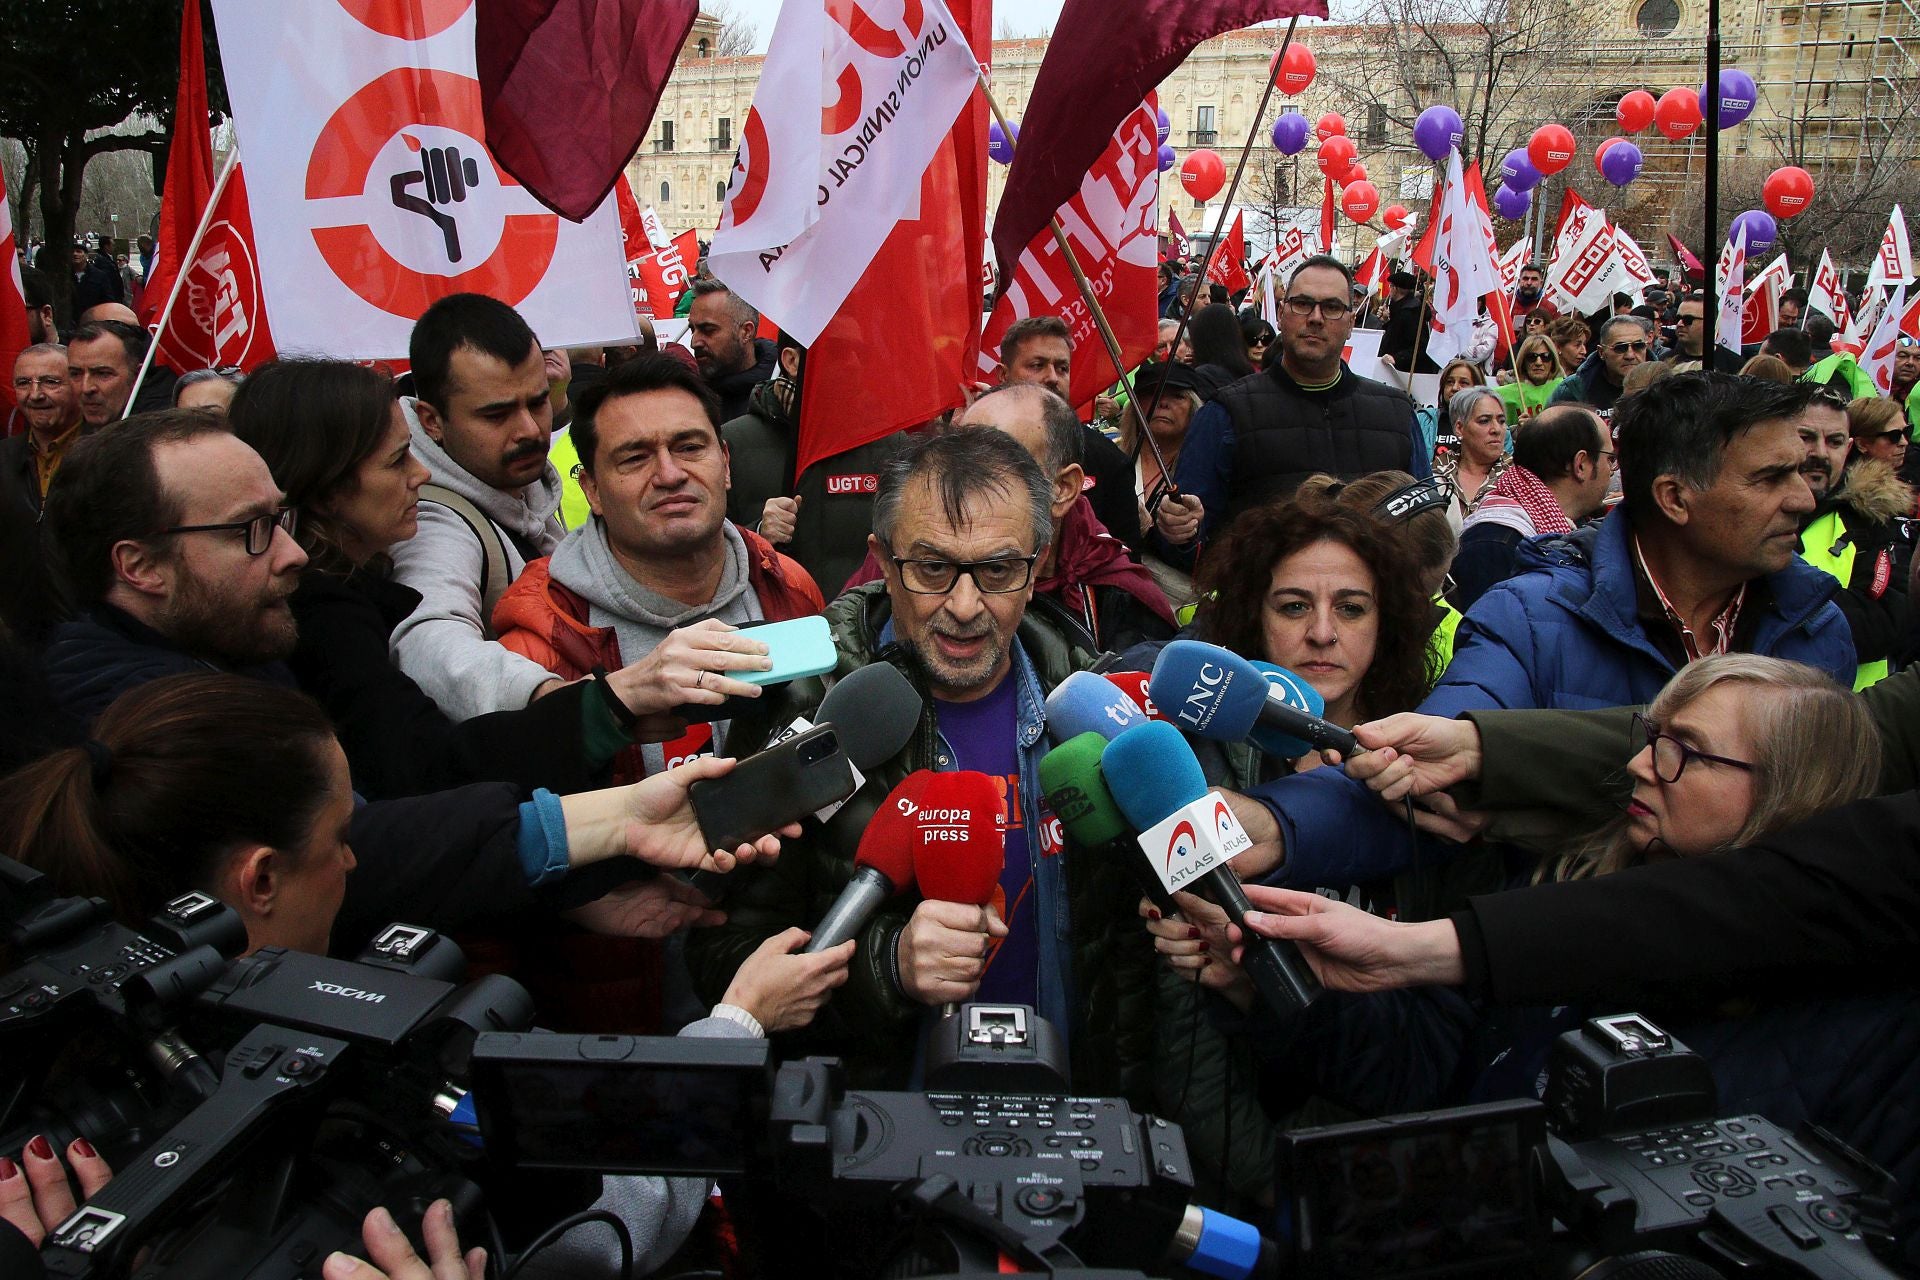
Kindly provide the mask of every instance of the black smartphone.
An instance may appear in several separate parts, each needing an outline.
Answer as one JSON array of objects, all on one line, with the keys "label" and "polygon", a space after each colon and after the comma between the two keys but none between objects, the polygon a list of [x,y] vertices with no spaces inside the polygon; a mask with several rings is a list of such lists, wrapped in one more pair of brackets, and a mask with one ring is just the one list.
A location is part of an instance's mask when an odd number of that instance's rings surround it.
[{"label": "black smartphone", "polygon": [[690,789],[690,801],[709,848],[729,850],[789,824],[853,793],[857,783],[834,727],[824,723],[740,761],[727,776],[695,782]]}]

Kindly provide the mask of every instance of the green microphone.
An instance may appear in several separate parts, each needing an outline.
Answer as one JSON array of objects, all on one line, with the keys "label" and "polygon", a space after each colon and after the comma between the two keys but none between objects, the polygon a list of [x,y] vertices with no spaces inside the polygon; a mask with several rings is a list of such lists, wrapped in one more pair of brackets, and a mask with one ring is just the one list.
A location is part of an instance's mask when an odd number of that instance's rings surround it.
[{"label": "green microphone", "polygon": [[1177,906],[1140,852],[1138,835],[1117,806],[1098,763],[1109,742],[1102,734],[1089,731],[1065,741],[1048,752],[1039,762],[1039,779],[1048,804],[1070,838],[1099,861],[1126,869],[1153,903],[1165,914],[1177,914]]}]

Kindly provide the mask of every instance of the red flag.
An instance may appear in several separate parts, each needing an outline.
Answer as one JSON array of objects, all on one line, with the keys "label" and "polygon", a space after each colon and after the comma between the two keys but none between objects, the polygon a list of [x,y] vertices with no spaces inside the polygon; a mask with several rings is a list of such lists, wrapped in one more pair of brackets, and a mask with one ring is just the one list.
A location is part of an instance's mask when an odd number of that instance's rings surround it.
[{"label": "red flag", "polygon": [[1168,215],[1169,256],[1183,260],[1188,256],[1190,249],[1189,239],[1185,230],[1177,217],[1177,212],[1169,208]]},{"label": "red flag", "polygon": [[183,6],[180,46],[180,73],[153,267],[143,287],[141,319],[151,329],[173,288],[195,231],[212,198],[214,175],[200,6],[191,2]]},{"label": "red flag", "polygon": [[0,273],[0,374],[4,387],[4,404],[10,408],[16,403],[12,383],[14,365],[19,353],[32,343],[27,317],[17,241],[11,221],[11,210],[4,174],[0,174],[0,251],[7,269]]},{"label": "red flag", "polygon": [[[982,314],[978,278],[985,252],[987,107],[976,94],[922,176],[918,217],[901,219],[807,355],[796,472],[818,461],[929,420],[962,401],[977,364]],[[991,43],[990,0],[949,0],[949,10],[978,57]]]},{"label": "red flag", "polygon": [[1901,333],[1920,342],[1920,295],[1917,295],[1905,309],[1898,324]]},{"label": "red flag", "polygon": [[651,256],[654,251],[646,232],[640,209],[624,172],[614,186],[619,219],[623,258],[626,264],[630,292],[637,318],[651,321],[657,314],[652,306],[649,292],[640,282],[640,258]]},{"label": "red flag", "polygon": [[1068,202],[1123,120],[1205,39],[1272,19],[1296,16],[1328,17],[1327,0],[1148,0],[1118,5],[1108,0],[1066,0],[1028,99],[1020,126],[1029,144],[1017,147],[998,209],[993,238],[1003,290],[1018,259],[1060,205]]},{"label": "red flag", "polygon": [[[164,327],[156,335],[157,356],[178,372],[217,367],[237,367],[249,370],[274,357],[275,351],[260,282],[242,166],[236,161],[227,180],[214,191],[214,207],[206,229],[184,274],[184,282]],[[155,309],[165,305],[164,294],[154,302]]]},{"label": "red flag", "polygon": [[663,88],[698,13],[698,0],[492,0],[476,6],[475,49],[488,149],[499,164],[546,205],[574,222],[584,221],[607,196],[651,125]]},{"label": "red flag", "polygon": [[1386,274],[1385,262],[1377,245],[1354,272],[1355,285],[1369,291],[1379,286]]},{"label": "red flag", "polygon": [[1248,288],[1252,282],[1245,269],[1246,249],[1243,224],[1244,213],[1236,213],[1234,220],[1224,239],[1216,239],[1209,258],[1206,274],[1209,281],[1225,286],[1229,294]]},{"label": "red flag", "polygon": [[1688,250],[1678,238],[1669,232],[1668,239],[1676,260],[1680,265],[1687,280],[1695,284],[1705,284],[1705,269],[1698,257]]},{"label": "red flag", "polygon": [[[1152,353],[1157,335],[1157,276],[1154,265],[1153,211],[1159,189],[1154,105],[1151,98],[1126,119],[1107,150],[1058,217],[1082,271],[1092,284],[1119,343],[1125,367],[1132,368]],[[1015,322],[1036,315],[1058,315],[1068,326],[1073,358],[1069,397],[1076,409],[1090,402],[1120,376],[1049,226],[1020,257],[1014,279],[996,305],[982,336],[980,373],[991,378],[997,366],[999,341]]]},{"label": "red flag", "polygon": [[698,263],[698,235],[690,228],[667,245],[654,249],[648,248],[629,262],[629,274],[636,282],[639,291],[645,295],[650,312],[657,317],[671,317],[685,291],[690,288],[692,274]]}]

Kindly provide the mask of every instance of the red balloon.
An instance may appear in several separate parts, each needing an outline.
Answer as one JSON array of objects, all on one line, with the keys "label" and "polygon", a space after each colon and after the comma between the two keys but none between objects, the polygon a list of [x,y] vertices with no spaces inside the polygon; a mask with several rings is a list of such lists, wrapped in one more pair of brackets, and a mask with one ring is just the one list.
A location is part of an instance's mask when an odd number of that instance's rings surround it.
[{"label": "red balloon", "polygon": [[1370,181],[1360,180],[1348,184],[1341,194],[1341,208],[1350,220],[1363,223],[1372,217],[1379,205],[1380,193]]},{"label": "red balloon", "polygon": [[1322,142],[1318,152],[1318,166],[1323,174],[1339,182],[1355,162],[1357,155],[1357,148],[1351,140],[1342,135],[1335,135]]},{"label": "red balloon", "polygon": [[1388,230],[1398,230],[1405,226],[1410,215],[1408,210],[1403,205],[1395,204],[1387,206],[1382,215],[1384,223]]},{"label": "red balloon", "polygon": [[1641,132],[1654,123],[1657,107],[1653,94],[1643,90],[1635,90],[1623,95],[1616,107],[1616,119],[1622,129],[1628,134]]},{"label": "red balloon", "polygon": [[1552,123],[1541,126],[1533,133],[1527,147],[1527,154],[1542,175],[1551,175],[1565,169],[1574,157],[1576,146],[1572,132],[1562,125]]},{"label": "red balloon", "polygon": [[1697,91],[1684,87],[1674,87],[1660,96],[1656,108],[1655,123],[1660,132],[1670,140],[1678,140],[1692,134],[1703,122]]},{"label": "red balloon", "polygon": [[1200,149],[1190,152],[1182,164],[1180,179],[1183,188],[1195,201],[1204,202],[1217,194],[1225,183],[1225,166],[1220,156],[1210,149]]},{"label": "red balloon", "polygon": [[1349,184],[1368,181],[1369,173],[1363,163],[1354,162],[1348,169],[1344,178],[1344,182]]},{"label": "red balloon", "polygon": [[1323,142],[1333,136],[1345,136],[1346,126],[1343,116],[1335,112],[1328,112],[1320,116],[1315,126],[1315,137]]},{"label": "red balloon", "polygon": [[1807,210],[1814,194],[1814,183],[1810,174],[1803,168],[1796,166],[1785,166],[1770,173],[1763,185],[1763,202],[1767,210],[1777,218],[1784,219],[1795,217]]},{"label": "red balloon", "polygon": [[1270,74],[1274,75],[1276,85],[1283,94],[1298,95],[1311,85],[1316,73],[1316,60],[1310,49],[1298,43],[1289,43],[1283,55],[1276,53],[1275,58],[1270,64]]}]

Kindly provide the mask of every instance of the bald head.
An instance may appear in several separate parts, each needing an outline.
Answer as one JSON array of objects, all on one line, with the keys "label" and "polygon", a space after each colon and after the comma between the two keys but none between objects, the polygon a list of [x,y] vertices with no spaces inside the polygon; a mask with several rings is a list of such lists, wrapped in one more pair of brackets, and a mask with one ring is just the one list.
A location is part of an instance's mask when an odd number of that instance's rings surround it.
[{"label": "bald head", "polygon": [[1065,466],[1081,464],[1081,425],[1064,399],[1038,383],[1010,383],[983,394],[962,415],[957,425],[990,425],[1015,437],[1032,455],[1049,477],[1057,476]]},{"label": "bald head", "polygon": [[136,313],[124,304],[115,302],[103,302],[88,308],[81,314],[80,323],[84,325],[105,321],[116,321],[137,326],[139,322]]}]

